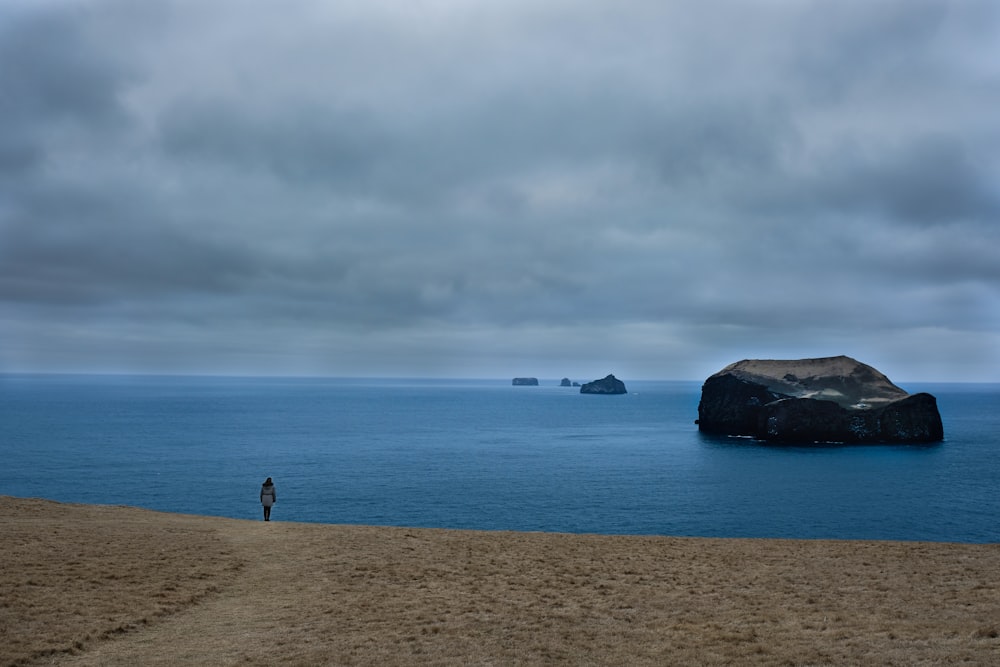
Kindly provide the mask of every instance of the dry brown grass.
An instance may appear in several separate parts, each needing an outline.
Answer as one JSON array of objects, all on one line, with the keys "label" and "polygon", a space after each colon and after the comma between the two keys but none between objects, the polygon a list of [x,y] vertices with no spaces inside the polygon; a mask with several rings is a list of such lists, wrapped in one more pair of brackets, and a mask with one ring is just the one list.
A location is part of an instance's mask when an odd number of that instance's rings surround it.
[{"label": "dry brown grass", "polygon": [[498,665],[521,664],[627,665],[658,664],[713,665],[1000,665],[1000,545],[819,541],[734,540],[429,530],[260,522],[166,514],[124,507],[85,506],[0,497],[0,523],[6,547],[0,584],[0,665]]}]

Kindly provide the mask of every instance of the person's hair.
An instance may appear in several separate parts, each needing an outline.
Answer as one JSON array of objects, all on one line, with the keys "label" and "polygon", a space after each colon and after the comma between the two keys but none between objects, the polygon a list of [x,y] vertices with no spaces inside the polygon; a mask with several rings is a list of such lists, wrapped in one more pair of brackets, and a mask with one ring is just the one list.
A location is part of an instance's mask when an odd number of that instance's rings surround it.
[{"label": "person's hair", "polygon": [[272,483],[272,479],[273,478],[269,477],[265,480],[264,485],[268,485]]}]

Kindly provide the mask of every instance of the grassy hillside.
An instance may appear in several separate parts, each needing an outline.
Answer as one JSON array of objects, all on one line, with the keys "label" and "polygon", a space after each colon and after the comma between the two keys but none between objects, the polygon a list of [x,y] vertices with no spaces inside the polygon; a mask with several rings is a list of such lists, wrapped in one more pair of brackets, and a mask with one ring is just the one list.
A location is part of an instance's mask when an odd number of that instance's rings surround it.
[{"label": "grassy hillside", "polygon": [[6,546],[0,580],[0,665],[498,665],[502,664],[689,665],[1000,664],[1000,546],[921,543],[710,539],[458,531],[260,522],[167,514],[125,507],[72,505],[0,496],[0,528]]}]

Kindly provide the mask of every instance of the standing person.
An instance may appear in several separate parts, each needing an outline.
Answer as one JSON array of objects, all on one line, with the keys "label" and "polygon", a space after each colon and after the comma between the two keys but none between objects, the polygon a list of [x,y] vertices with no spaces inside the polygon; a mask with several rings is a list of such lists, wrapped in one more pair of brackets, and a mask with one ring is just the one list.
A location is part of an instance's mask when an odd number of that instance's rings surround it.
[{"label": "standing person", "polygon": [[270,519],[271,506],[276,502],[276,493],[272,478],[268,477],[261,487],[260,495],[260,499],[263,509],[264,521],[269,521]]}]

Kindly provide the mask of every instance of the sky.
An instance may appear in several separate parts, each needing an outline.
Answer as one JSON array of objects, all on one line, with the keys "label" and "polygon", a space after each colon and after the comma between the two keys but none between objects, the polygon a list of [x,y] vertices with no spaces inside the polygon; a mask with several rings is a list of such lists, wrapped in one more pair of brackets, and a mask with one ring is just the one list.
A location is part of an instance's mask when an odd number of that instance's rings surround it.
[{"label": "sky", "polygon": [[475,378],[702,379],[739,359],[851,356],[900,381],[1000,381],[1000,4],[992,0],[730,0],[530,0],[282,0],[0,0],[0,372],[145,373]]}]

